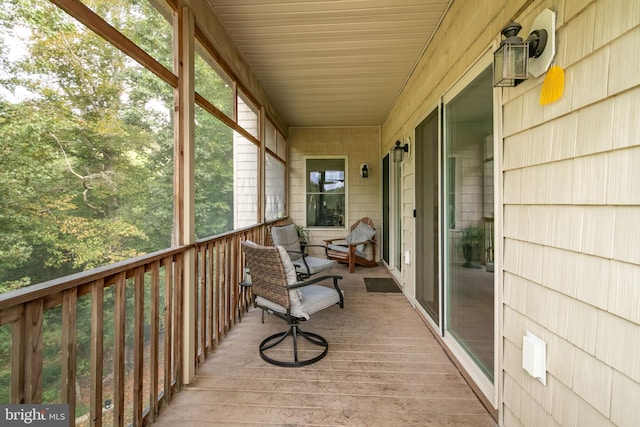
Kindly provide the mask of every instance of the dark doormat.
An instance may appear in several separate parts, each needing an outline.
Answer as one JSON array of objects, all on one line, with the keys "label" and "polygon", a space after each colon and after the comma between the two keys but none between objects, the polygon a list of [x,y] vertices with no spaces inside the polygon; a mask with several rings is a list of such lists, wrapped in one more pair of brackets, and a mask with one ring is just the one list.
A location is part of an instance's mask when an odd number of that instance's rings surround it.
[{"label": "dark doormat", "polygon": [[393,279],[389,278],[364,278],[366,288],[368,292],[397,293],[402,292]]}]

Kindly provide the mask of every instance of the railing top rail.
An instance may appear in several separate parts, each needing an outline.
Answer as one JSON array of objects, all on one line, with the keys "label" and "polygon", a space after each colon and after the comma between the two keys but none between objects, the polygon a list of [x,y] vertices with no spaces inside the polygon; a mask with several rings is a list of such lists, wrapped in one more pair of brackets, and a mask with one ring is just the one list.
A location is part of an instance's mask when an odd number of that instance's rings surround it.
[{"label": "railing top rail", "polygon": [[101,279],[112,277],[120,273],[130,271],[136,268],[183,253],[190,248],[240,234],[285,220],[286,218],[275,220],[238,229],[201,239],[192,244],[167,249],[86,271],[77,273],[48,281],[3,293],[0,293],[0,311],[31,301],[51,295]]},{"label": "railing top rail", "polygon": [[138,267],[150,264],[153,262],[175,256],[177,254],[182,253],[189,247],[194,245],[186,245],[163,250],[100,267],[86,271],[77,273],[26,287],[6,292],[0,294],[0,311],[23,303],[54,294],[101,279],[111,277],[123,272],[129,271]]},{"label": "railing top rail", "polygon": [[237,229],[205,238],[197,240],[195,243],[198,245],[204,244],[236,235],[245,233],[250,231],[254,229],[257,229],[284,221],[288,219],[288,217],[285,217],[274,220],[266,221],[266,222],[253,225]]}]

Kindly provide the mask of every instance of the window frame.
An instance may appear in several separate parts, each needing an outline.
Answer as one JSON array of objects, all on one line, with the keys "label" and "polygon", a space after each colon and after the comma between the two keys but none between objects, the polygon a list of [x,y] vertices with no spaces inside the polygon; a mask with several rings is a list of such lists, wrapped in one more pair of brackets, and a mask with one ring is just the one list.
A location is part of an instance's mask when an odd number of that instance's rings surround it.
[{"label": "window frame", "polygon": [[[319,156],[304,156],[304,207],[305,227],[317,230],[326,230],[347,229],[349,222],[349,202],[348,179],[349,175],[348,164],[349,166],[348,156],[332,156],[323,155]],[[344,205],[342,215],[342,225],[331,226],[327,225],[309,225],[307,202],[309,193],[308,189],[309,179],[308,161],[311,160],[342,160],[344,163],[344,193],[342,193],[344,197]],[[314,194],[322,194],[322,192],[310,192]]]}]

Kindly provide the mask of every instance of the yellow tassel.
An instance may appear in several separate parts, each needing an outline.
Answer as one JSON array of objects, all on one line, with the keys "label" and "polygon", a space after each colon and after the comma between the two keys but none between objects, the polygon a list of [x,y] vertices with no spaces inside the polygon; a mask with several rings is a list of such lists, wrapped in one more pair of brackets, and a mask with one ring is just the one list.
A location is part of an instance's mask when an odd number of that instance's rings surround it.
[{"label": "yellow tassel", "polygon": [[546,105],[556,101],[562,96],[564,88],[564,70],[560,67],[556,65],[552,65],[548,71],[543,82],[540,97],[540,105]]}]

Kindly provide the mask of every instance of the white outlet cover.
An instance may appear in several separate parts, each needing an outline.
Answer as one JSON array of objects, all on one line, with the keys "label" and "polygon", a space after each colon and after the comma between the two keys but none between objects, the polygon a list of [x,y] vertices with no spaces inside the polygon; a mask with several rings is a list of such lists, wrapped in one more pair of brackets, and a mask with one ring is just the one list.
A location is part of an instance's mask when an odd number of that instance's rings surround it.
[{"label": "white outlet cover", "polygon": [[523,338],[523,344],[522,351],[523,357],[522,364],[524,369],[533,377],[539,380],[542,384],[546,385],[546,343],[541,339],[533,334],[529,330]]}]

